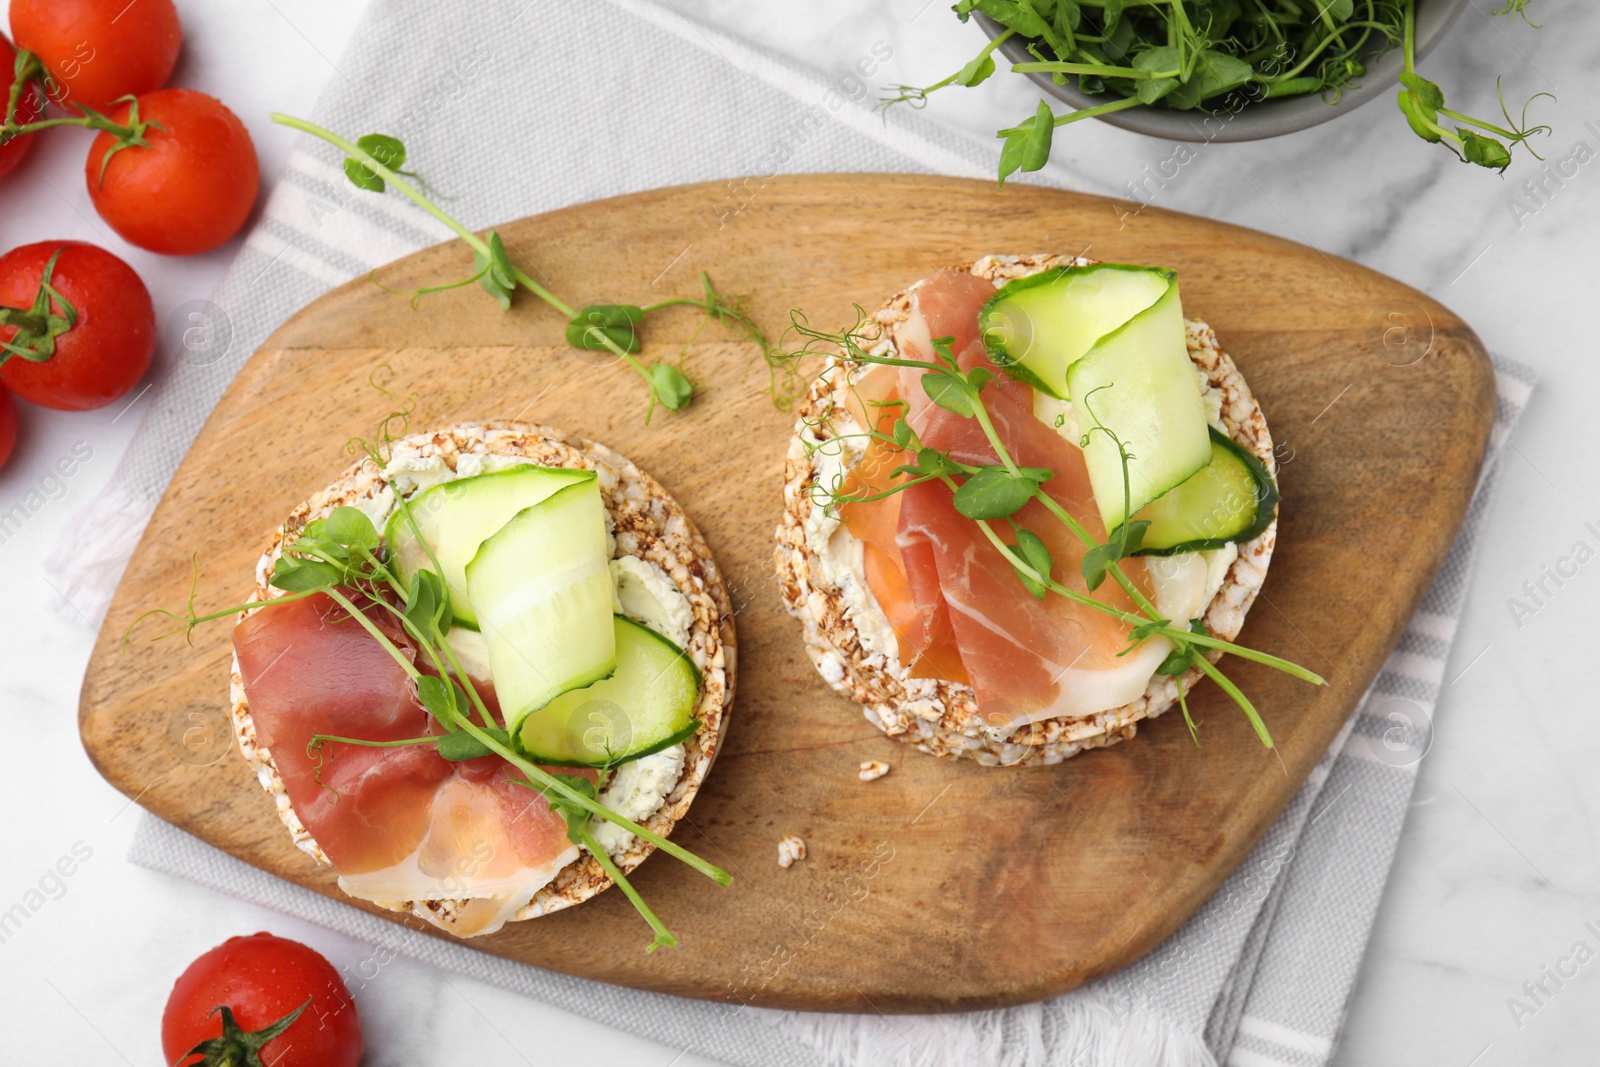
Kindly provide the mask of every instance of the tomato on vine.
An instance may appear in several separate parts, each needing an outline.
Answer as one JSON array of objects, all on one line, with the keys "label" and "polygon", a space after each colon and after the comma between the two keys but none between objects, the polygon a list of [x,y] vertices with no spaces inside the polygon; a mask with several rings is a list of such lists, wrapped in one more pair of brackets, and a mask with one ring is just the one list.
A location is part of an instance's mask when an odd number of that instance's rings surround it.
[{"label": "tomato on vine", "polygon": [[10,24],[18,46],[36,54],[44,68],[50,98],[70,111],[108,111],[123,96],[144,94],[162,87],[170,77],[184,38],[173,0],[10,0]]},{"label": "tomato on vine", "polygon": [[223,103],[203,93],[184,89],[164,89],[142,95],[106,116],[113,128],[103,128],[92,144],[85,166],[86,184],[95,209],[119,235],[138,247],[167,255],[188,255],[209,251],[233,237],[249,217],[259,191],[259,166],[253,142],[243,123]]},{"label": "tomato on vine", "polygon": [[192,1067],[357,1067],[364,1048],[356,1006],[339,974],[325,958],[304,944],[265,933],[232,938],[196,959],[176,981],[163,1012],[161,1033],[164,1063]]},{"label": "tomato on vine", "polygon": [[63,410],[86,410],[101,407],[121,398],[145,373],[155,350],[157,330],[151,296],[136,272],[122,260],[97,246],[72,241],[49,241],[18,247],[0,258],[0,381],[18,395],[37,404]]}]

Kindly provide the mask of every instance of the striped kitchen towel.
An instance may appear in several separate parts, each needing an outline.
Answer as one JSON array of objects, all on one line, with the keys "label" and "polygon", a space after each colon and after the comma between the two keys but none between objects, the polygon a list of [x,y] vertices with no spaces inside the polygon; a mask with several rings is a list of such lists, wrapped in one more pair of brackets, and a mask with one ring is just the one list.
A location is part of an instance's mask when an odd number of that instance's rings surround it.
[{"label": "striped kitchen towel", "polygon": [[[333,927],[387,949],[496,983],[701,1055],[741,1064],[1099,1065],[1320,1064],[1330,1054],[1400,831],[1467,586],[1474,536],[1492,492],[1493,455],[1460,537],[1410,629],[1359,711],[1284,813],[1217,895],[1161,947],[1118,974],[1046,1003],[991,1012],[931,1017],[809,1015],[678,1000],[540,971],[413,932],[271,878],[151,818],[140,828],[134,860]],[[317,109],[316,120],[344,131],[388,130],[401,136],[435,185],[458,194],[452,209],[477,226],[602,196],[735,174],[841,170],[993,174],[996,149],[913,112],[881,119],[870,111],[871,68],[894,48],[890,41],[857,41],[846,75],[809,70],[648,0],[600,0],[580,6],[533,0],[447,5],[407,0],[374,5]],[[398,199],[355,194],[343,180],[336,152],[310,141],[297,148],[243,250],[204,313],[207,327],[166,377],[108,493],[85,510],[55,558],[56,581],[75,604],[104,604],[145,521],[190,442],[240,365],[278,323],[329,288],[447,235]],[[1532,387],[1528,371],[1500,361],[1495,449],[1511,431]],[[503,100],[539,100],[538,121],[508,138]],[[628,63],[598,64],[571,41],[599,42]],[[1054,163],[1039,180],[1081,188],[1093,184]]]}]

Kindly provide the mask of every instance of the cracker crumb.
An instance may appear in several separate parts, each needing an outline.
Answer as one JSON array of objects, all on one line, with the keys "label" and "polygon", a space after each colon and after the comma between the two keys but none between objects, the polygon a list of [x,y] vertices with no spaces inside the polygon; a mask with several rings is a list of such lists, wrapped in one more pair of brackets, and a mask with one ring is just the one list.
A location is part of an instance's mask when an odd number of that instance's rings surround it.
[{"label": "cracker crumb", "polygon": [[886,775],[891,769],[889,763],[879,760],[868,760],[861,762],[859,769],[859,778],[863,781],[873,781]]},{"label": "cracker crumb", "polygon": [[778,844],[778,865],[782,868],[786,869],[807,856],[807,847],[805,841],[797,835],[791,834],[781,839]]}]

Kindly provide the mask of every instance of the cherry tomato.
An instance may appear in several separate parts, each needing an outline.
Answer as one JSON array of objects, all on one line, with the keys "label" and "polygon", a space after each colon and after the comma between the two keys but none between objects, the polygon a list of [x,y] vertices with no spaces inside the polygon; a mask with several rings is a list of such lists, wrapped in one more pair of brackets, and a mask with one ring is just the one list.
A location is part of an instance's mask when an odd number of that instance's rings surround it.
[{"label": "cherry tomato", "polygon": [[171,73],[184,38],[173,0],[10,0],[10,24],[17,44],[38,54],[48,72],[47,87],[52,99],[74,111],[79,104],[106,113],[121,96],[145,94],[164,86]]},{"label": "cherry tomato", "polygon": [[[249,217],[259,189],[259,167],[254,145],[244,125],[227,107],[208,95],[185,89],[162,89],[137,98],[140,122],[154,123],[145,134],[148,146],[131,146],[112,152],[118,142],[112,133],[100,132],[91,146],[85,169],[88,190],[97,211],[118,234],[136,246],[162,254],[187,255],[209,251],[231,238]],[[130,105],[125,103],[111,117],[120,125],[129,121]]]},{"label": "cherry tomato", "polygon": [[8,390],[0,385],[0,469],[4,466],[9,459],[14,447],[18,430],[18,416],[15,402]]},{"label": "cherry tomato", "polygon": [[[53,354],[40,363],[12,353],[0,366],[0,380],[23,398],[48,407],[66,410],[85,410],[104,406],[122,397],[147,370],[155,349],[157,330],[151,297],[140,277],[125,262],[99,247],[79,242],[51,241],[22,246],[0,257],[0,305],[11,310],[4,314],[15,323],[19,312],[32,322],[0,327],[0,341],[36,349],[53,343]],[[60,296],[40,304],[41,281],[52,256],[56,256],[49,283]],[[74,311],[77,320],[69,324],[63,301]]]},{"label": "cherry tomato", "polygon": [[[0,176],[4,176],[16,167],[27,154],[35,134],[26,134],[11,139],[0,147]],[[19,125],[36,121],[43,116],[43,101],[36,85],[29,85],[20,98],[15,116]],[[10,41],[0,33],[0,108],[5,108],[10,80],[14,68],[16,53]]]},{"label": "cherry tomato", "polygon": [[164,1063],[178,1065],[225,1063],[242,1065],[252,1062],[240,1054],[229,1060],[221,1054],[200,1058],[186,1055],[203,1041],[225,1037],[224,1018],[218,1007],[227,1007],[246,1048],[253,1045],[247,1034],[262,1032],[305,1005],[304,1011],[278,1035],[259,1045],[258,1062],[276,1067],[356,1067],[364,1047],[355,1005],[337,971],[319,954],[303,944],[266,933],[232,938],[196,959],[176,981],[161,1020]]}]

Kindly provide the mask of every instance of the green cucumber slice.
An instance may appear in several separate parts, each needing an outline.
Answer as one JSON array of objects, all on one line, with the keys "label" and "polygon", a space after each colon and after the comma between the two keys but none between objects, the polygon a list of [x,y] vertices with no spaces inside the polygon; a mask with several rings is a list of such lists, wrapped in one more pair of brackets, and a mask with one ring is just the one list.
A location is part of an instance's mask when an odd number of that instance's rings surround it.
[{"label": "green cucumber slice", "polygon": [[[1116,530],[1128,516],[1190,478],[1210,462],[1211,452],[1207,421],[1199,379],[1187,352],[1186,333],[1176,277],[1167,272],[1170,284],[1158,300],[1103,337],[1068,368],[1066,378],[1079,429],[1087,438],[1083,448],[1092,488],[1106,531]],[[1113,433],[1130,455],[1125,478],[1121,453]]]},{"label": "green cucumber slice", "polygon": [[487,642],[491,672],[506,728],[515,735],[524,718],[568,690],[583,688],[610,675],[617,665],[604,506],[595,474],[583,471],[584,479],[559,490],[517,514],[484,542],[465,569],[465,583]]},{"label": "green cucumber slice", "polygon": [[1279,498],[1277,487],[1259,458],[1214,428],[1210,430],[1211,462],[1185,482],[1144,507],[1134,517],[1150,521],[1139,555],[1166,555],[1221,547],[1229,543],[1249,541],[1261,534],[1274,519]]},{"label": "green cucumber slice", "polygon": [[698,701],[701,678],[691,659],[682,649],[654,631],[623,616],[612,616],[616,651],[616,673],[585,688],[567,691],[521,721],[519,740],[524,751],[539,763],[602,767],[635,759],[661,750],[692,736],[700,724],[693,716]]},{"label": "green cucumber slice", "polygon": [[1010,375],[1060,399],[1068,399],[1067,369],[1106,335],[1154,303],[1175,283],[1175,274],[1167,270],[1118,264],[1096,264],[1084,267],[1062,267],[1009,282],[980,311],[979,328],[994,363],[1006,369]]},{"label": "green cucumber slice", "polygon": [[391,552],[391,565],[400,581],[408,585],[415,571],[434,568],[423,541],[434,550],[451,596],[453,620],[459,625],[476,629],[479,622],[465,583],[465,568],[485,540],[503,527],[515,514],[547,498],[556,491],[593,474],[580,470],[526,465],[438,484],[418,494],[407,502],[417,527],[408,522],[404,511],[397,508],[388,521],[385,536]]}]

